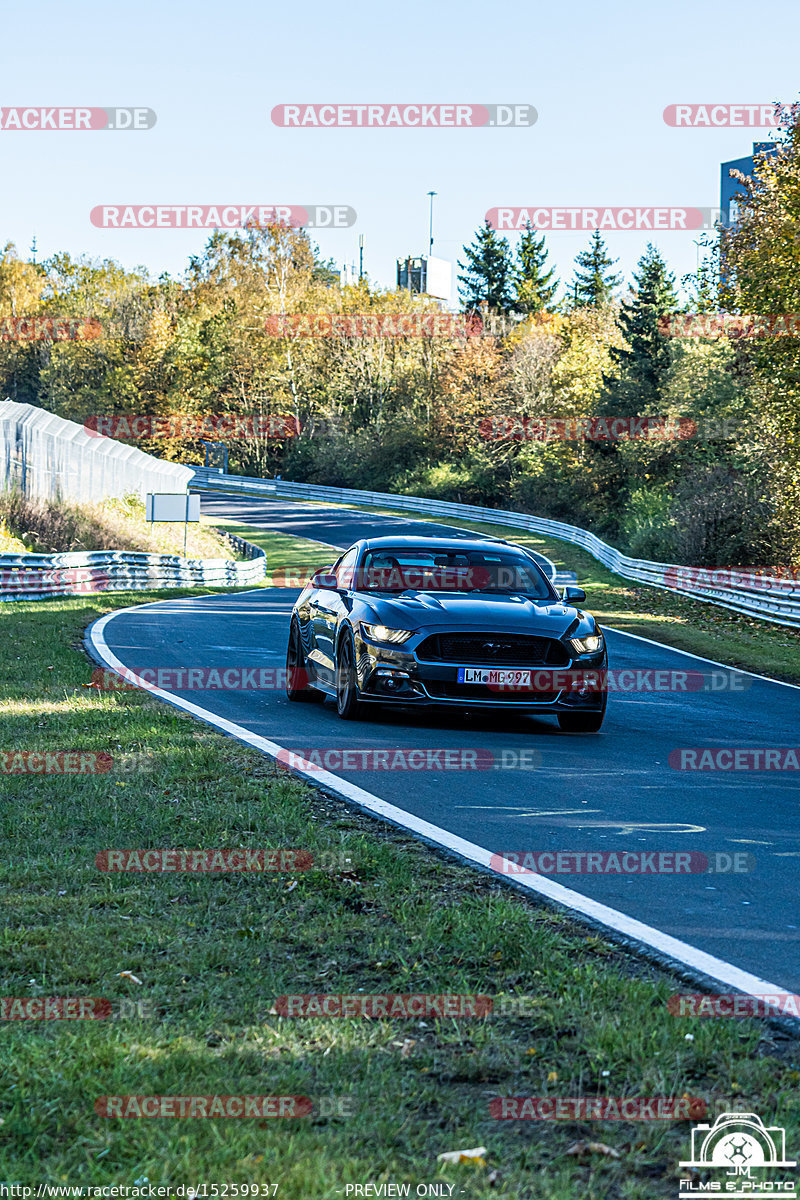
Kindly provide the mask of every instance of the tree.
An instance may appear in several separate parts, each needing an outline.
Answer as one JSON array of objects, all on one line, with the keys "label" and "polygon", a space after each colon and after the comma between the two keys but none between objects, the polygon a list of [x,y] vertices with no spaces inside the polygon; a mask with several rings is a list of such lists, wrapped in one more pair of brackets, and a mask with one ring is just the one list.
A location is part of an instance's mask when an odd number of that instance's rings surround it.
[{"label": "tree", "polygon": [[757,454],[774,513],[773,549],[787,564],[800,560],[800,360],[794,315],[800,311],[800,236],[796,217],[800,209],[800,103],[793,103],[780,121],[781,137],[776,155],[758,155],[752,175],[739,177],[743,190],[737,197],[737,221],[720,235],[721,306],[727,311],[771,317],[787,316],[782,332],[740,340],[739,355],[753,378],[748,392],[755,419],[751,453]]},{"label": "tree", "polygon": [[[15,245],[9,241],[0,253],[0,330],[4,330],[5,322],[32,318],[40,311],[45,280],[42,268],[18,258]],[[37,344],[15,340],[13,335],[3,334],[0,340],[0,399],[10,398],[25,403],[37,403],[39,376]]]},{"label": "tree", "polygon": [[312,278],[328,287],[339,287],[340,283],[340,272],[333,257],[325,261],[317,260],[312,272]]},{"label": "tree", "polygon": [[21,318],[28,318],[38,311],[45,282],[43,269],[18,257],[15,245],[9,241],[0,254],[0,317]]},{"label": "tree", "polygon": [[478,230],[473,245],[464,247],[466,263],[459,262],[459,293],[467,311],[476,309],[485,304],[492,312],[507,313],[511,311],[513,299],[512,294],[514,270],[510,249],[507,239],[498,235],[489,222],[485,222]]},{"label": "tree", "polygon": [[528,314],[539,313],[549,307],[558,289],[558,282],[555,278],[555,268],[545,269],[548,252],[545,248],[545,239],[544,234],[538,241],[532,225],[528,222],[518,245],[515,277],[516,305],[517,309]]},{"label": "tree", "polygon": [[720,290],[722,286],[719,261],[719,235],[714,236],[704,233],[699,240],[699,244],[703,249],[703,261],[698,261],[697,272],[684,274],[681,279],[681,286],[687,296],[687,309],[692,312],[714,312],[718,310],[720,302]]},{"label": "tree", "polygon": [[576,269],[572,286],[572,299],[575,307],[588,307],[597,308],[611,303],[615,289],[619,287],[622,281],[622,277],[610,271],[618,260],[610,258],[605,244],[598,230],[595,230],[587,250],[579,253],[576,258]]},{"label": "tree", "polygon": [[614,350],[614,356],[627,380],[644,403],[662,401],[665,376],[670,363],[670,344],[659,328],[661,318],[677,309],[678,303],[675,291],[675,280],[656,246],[650,243],[639,261],[629,297],[623,301],[619,316],[619,322],[627,348]]}]

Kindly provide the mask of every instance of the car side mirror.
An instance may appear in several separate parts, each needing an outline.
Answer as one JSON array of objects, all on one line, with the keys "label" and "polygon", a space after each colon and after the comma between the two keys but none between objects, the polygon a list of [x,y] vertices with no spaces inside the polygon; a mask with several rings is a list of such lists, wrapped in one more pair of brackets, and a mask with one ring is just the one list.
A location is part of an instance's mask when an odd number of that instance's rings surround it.
[{"label": "car side mirror", "polygon": [[330,568],[325,568],[314,573],[311,578],[310,583],[312,587],[320,589],[336,590],[338,586],[338,582],[337,575],[330,570]]},{"label": "car side mirror", "polygon": [[565,586],[563,593],[563,599],[565,603],[569,604],[582,602],[586,600],[586,593],[584,589],[573,586]]}]

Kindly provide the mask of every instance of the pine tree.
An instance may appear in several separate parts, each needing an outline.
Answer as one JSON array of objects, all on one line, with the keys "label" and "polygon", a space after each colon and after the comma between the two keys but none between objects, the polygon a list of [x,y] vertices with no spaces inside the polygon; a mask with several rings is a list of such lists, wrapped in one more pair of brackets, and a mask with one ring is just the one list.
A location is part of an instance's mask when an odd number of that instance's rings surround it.
[{"label": "pine tree", "polygon": [[550,306],[558,289],[558,282],[555,276],[555,269],[544,270],[549,251],[545,250],[545,238],[543,234],[538,241],[532,225],[528,222],[518,245],[515,276],[516,308],[520,311],[530,314],[541,312]]},{"label": "pine tree", "polygon": [[704,253],[702,262],[698,261],[696,272],[688,273],[681,278],[681,286],[689,297],[688,308],[691,312],[712,312],[724,307],[723,293],[724,277],[721,270],[719,241],[715,244],[707,234],[703,234],[700,240]]},{"label": "pine tree", "polygon": [[587,250],[579,253],[576,258],[576,269],[572,286],[572,294],[570,298],[575,307],[601,307],[611,302],[615,289],[619,287],[622,281],[621,276],[612,273],[611,269],[618,260],[610,258],[605,244],[598,230],[595,230]]},{"label": "pine tree", "polygon": [[473,245],[463,247],[467,263],[457,262],[460,269],[458,277],[460,297],[468,311],[477,309],[485,303],[491,311],[506,314],[512,309],[513,264],[507,239],[499,236],[487,220],[478,230]]},{"label": "pine tree", "polygon": [[644,401],[658,402],[661,398],[664,378],[670,359],[669,341],[659,329],[660,318],[678,309],[675,281],[657,247],[650,243],[638,263],[629,297],[623,301],[618,321],[628,349],[612,351],[626,377],[634,384]]}]

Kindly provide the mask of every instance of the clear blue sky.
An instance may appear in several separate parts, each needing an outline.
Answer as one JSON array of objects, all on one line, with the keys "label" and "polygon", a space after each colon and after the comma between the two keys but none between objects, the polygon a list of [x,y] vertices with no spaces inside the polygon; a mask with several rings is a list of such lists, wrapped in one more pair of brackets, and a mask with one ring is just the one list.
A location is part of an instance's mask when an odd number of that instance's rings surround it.
[{"label": "clear blue sky", "polygon": [[[666,126],[661,111],[674,102],[755,103],[795,99],[799,88],[800,4],[795,0],[773,0],[765,9],[743,0],[653,5],[637,0],[489,5],[468,0],[404,0],[400,3],[261,4],[139,0],[134,6],[54,0],[4,9],[0,105],[143,105],[157,110],[158,123],[151,132],[1,132],[0,236],[26,254],[36,234],[39,259],[61,249],[179,275],[207,238],[201,230],[98,230],[89,223],[89,210],[101,203],[340,203],[357,209],[357,225],[317,236],[322,254],[340,263],[358,258],[358,234],[365,234],[365,269],[380,286],[394,286],[396,257],[427,249],[429,189],[435,190],[434,253],[454,261],[494,205],[717,205],[720,161],[750,153],[752,142],[771,137],[766,128],[678,129]],[[280,102],[530,102],[539,112],[537,125],[515,129],[285,129],[272,126],[269,111]],[[695,268],[695,232],[654,233],[653,238],[678,276]],[[571,277],[574,257],[590,235],[554,232],[547,241],[562,280]],[[627,276],[646,247],[647,234],[618,232],[605,238]]]}]

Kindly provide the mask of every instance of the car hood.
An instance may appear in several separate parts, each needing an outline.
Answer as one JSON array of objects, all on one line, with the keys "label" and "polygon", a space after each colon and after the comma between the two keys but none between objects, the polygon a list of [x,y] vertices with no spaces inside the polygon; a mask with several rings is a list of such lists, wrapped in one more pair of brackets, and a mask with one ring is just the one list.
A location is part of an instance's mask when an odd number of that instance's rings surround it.
[{"label": "car hood", "polygon": [[391,628],[417,629],[456,626],[463,628],[533,634],[560,638],[568,631],[591,632],[596,625],[591,615],[561,602],[536,603],[523,595],[479,596],[424,592],[407,592],[390,598],[371,597],[363,602],[365,610],[371,610],[373,618],[365,612],[363,620],[375,619]]}]

